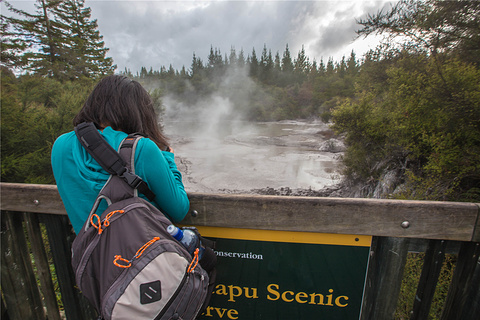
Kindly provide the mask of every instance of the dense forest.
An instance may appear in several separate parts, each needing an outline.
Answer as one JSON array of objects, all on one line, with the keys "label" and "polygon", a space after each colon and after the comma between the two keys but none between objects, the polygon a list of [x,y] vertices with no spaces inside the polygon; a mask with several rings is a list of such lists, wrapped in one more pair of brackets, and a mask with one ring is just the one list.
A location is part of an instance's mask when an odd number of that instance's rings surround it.
[{"label": "dense forest", "polygon": [[[173,100],[190,108],[201,108],[201,102],[212,103],[213,96],[228,99],[234,107],[236,118],[252,121],[270,121],[288,119],[320,119],[330,123],[337,134],[344,139],[348,147],[344,155],[345,177],[350,184],[359,183],[368,191],[391,175],[395,175],[395,186],[383,196],[413,199],[480,201],[480,2],[469,1],[403,0],[386,12],[379,12],[359,21],[358,37],[367,37],[373,34],[383,34],[385,40],[378,48],[359,58],[352,52],[340,61],[312,61],[303,48],[297,53],[291,53],[287,43],[283,52],[272,53],[266,45],[259,51],[236,50],[233,45],[226,54],[211,46],[209,55],[203,59],[193,54],[191,65],[176,71],[171,65],[157,70],[147,66],[133,73],[127,69],[120,72],[143,83],[152,95],[160,115],[164,110],[162,103]],[[50,167],[50,149],[57,136],[73,129],[71,121],[98,79],[116,70],[89,11],[82,0],[62,1],[36,0],[36,14],[30,14],[8,6],[17,18],[2,16],[1,150],[2,182],[54,183]]]}]

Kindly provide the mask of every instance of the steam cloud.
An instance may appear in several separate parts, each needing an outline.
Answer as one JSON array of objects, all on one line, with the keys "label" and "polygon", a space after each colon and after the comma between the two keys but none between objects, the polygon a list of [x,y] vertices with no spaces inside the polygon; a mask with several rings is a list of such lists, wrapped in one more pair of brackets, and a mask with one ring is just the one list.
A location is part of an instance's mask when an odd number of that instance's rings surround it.
[{"label": "steam cloud", "polygon": [[[185,102],[183,98],[171,94],[167,95],[163,98],[163,104],[165,108],[165,122],[174,121],[177,127],[174,132],[184,131],[183,133],[194,135],[197,139],[201,138],[208,141],[218,140],[242,130],[241,126],[248,126],[247,123],[242,122],[246,115],[248,109],[249,97],[252,93],[264,92],[248,75],[248,67],[241,67],[229,66],[224,75],[217,81],[220,85],[216,91],[191,103]],[[190,80],[186,80],[187,96],[189,89],[193,90]]]}]

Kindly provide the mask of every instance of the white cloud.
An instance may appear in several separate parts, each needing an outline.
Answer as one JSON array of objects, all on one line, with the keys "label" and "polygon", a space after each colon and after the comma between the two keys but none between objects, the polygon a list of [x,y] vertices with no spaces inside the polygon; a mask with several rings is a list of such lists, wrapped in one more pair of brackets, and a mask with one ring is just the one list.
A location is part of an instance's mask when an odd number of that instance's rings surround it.
[{"label": "white cloud", "polygon": [[[104,37],[105,44],[110,50],[107,54],[112,57],[120,72],[129,67],[134,72],[139,70],[143,66],[157,70],[162,66],[172,65],[177,70],[184,66],[188,69],[191,65],[193,53],[205,62],[212,46],[219,49],[223,55],[229,54],[232,45],[238,53],[243,48],[246,57],[254,48],[259,56],[265,44],[274,56],[277,51],[282,55],[288,43],[292,57],[296,57],[303,44],[310,61],[331,58],[337,61],[341,59],[342,55],[349,56],[353,48],[359,57],[376,43],[376,39],[372,38],[354,40],[357,27],[355,20],[369,13],[375,13],[389,2],[385,0],[371,1],[197,1],[125,0],[117,1],[86,0],[85,5],[92,8],[92,18],[98,20],[99,30]],[[12,6],[27,10],[34,11],[34,0],[11,0]],[[2,2],[2,13],[5,6]]]}]

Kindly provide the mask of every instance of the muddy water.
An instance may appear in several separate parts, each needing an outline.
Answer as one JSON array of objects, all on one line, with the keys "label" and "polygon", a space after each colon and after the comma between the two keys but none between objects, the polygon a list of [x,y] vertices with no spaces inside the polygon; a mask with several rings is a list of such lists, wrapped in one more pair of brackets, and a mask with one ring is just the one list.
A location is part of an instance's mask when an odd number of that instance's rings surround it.
[{"label": "muddy water", "polygon": [[164,129],[175,152],[177,165],[182,173],[187,192],[213,192],[217,193],[243,192],[255,189],[288,187],[294,189],[307,189],[318,190],[339,182],[339,153],[324,152],[320,150],[320,146],[331,137],[331,132],[326,124],[318,122],[287,121],[283,122],[249,123],[238,121],[225,121],[215,124],[206,122],[174,121],[165,122]]}]

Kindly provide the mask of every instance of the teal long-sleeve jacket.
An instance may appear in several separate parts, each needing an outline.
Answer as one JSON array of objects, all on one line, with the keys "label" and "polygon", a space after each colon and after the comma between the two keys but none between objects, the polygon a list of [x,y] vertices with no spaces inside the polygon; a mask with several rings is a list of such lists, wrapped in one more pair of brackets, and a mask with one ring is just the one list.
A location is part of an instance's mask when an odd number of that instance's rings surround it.
[{"label": "teal long-sleeve jacket", "polygon": [[[82,146],[73,131],[60,136],[53,145],[51,159],[53,171],[59,192],[70,220],[77,235],[87,219],[91,209],[99,192],[109,178],[109,174],[100,166]],[[182,177],[174,161],[174,154],[166,151],[161,151],[153,141],[147,138],[142,138],[138,143],[135,155],[135,173],[145,181],[156,196],[152,204],[158,208],[173,222],[179,222],[184,218],[189,209],[189,201],[182,181]],[[120,131],[115,131],[110,127],[106,127],[101,134],[116,151],[127,134]],[[96,213],[102,213],[107,207],[106,202],[102,201]],[[147,199],[143,195],[139,194],[142,198]]]}]

